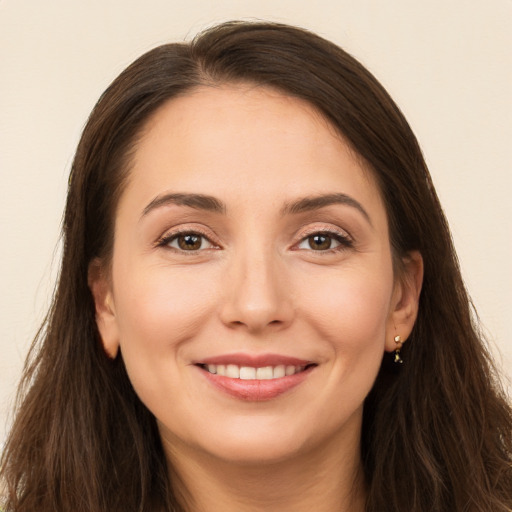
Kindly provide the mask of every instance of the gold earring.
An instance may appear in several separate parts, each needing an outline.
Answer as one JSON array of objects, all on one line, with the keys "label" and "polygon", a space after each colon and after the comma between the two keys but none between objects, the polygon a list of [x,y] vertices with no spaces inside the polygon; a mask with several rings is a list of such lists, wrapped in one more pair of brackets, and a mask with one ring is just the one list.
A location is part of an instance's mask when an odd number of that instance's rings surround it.
[{"label": "gold earring", "polygon": [[400,351],[402,347],[403,344],[400,335],[396,335],[394,338],[394,341],[396,345],[394,360],[395,363],[401,364],[404,362],[403,361],[400,355]]}]

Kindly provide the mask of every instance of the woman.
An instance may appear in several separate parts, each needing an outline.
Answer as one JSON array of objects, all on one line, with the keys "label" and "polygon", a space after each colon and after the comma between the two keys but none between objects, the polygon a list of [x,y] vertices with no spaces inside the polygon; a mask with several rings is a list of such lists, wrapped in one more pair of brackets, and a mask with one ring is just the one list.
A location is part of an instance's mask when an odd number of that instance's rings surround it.
[{"label": "woman", "polygon": [[9,511],[207,511],[211,510],[422,511],[504,511],[512,509],[512,415],[472,317],[446,222],[415,137],[395,104],[372,76],[343,50],[309,32],[282,25],[234,22],[211,28],[189,44],[167,44],[142,56],[114,81],[93,110],[77,150],[70,179],[64,226],[64,254],[56,298],[25,371],[18,414],[1,462]]}]

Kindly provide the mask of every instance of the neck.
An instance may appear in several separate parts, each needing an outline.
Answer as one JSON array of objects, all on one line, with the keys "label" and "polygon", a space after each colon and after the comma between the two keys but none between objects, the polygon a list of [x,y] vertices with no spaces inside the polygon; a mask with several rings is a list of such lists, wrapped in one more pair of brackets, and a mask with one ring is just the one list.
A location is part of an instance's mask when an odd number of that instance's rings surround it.
[{"label": "neck", "polygon": [[359,438],[351,443],[342,443],[341,449],[333,450],[331,442],[328,446],[317,446],[311,451],[284,461],[241,463],[220,460],[193,450],[174,446],[169,461],[175,475],[173,486],[177,495],[187,512],[251,512],[262,510],[269,512],[311,512],[364,512],[365,487],[360,454]]}]

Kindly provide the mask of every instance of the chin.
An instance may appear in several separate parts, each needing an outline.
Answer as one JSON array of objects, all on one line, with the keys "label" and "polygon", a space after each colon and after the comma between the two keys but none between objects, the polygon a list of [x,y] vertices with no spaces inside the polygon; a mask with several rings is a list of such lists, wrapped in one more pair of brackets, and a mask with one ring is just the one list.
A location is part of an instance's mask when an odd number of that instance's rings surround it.
[{"label": "chin", "polygon": [[264,465],[288,462],[302,458],[312,459],[323,450],[343,449],[343,445],[348,441],[351,447],[358,446],[362,412],[362,408],[347,418],[337,418],[338,421],[332,421],[332,415],[328,418],[322,418],[318,411],[312,411],[304,417],[286,421],[283,416],[259,415],[232,417],[228,421],[207,422],[202,429],[180,439],[197,455],[202,455],[220,462],[242,465]]},{"label": "chin", "polygon": [[209,454],[218,460],[233,464],[242,465],[262,465],[275,464],[294,459],[304,451],[304,440],[294,440],[277,437],[273,439],[245,436],[245,439],[229,439],[210,447],[204,447]]}]

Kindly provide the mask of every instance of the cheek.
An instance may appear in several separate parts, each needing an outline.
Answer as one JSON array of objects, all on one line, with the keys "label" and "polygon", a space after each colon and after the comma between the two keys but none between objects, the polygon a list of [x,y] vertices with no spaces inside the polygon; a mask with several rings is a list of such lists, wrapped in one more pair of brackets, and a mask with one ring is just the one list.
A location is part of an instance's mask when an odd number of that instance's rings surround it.
[{"label": "cheek", "polygon": [[123,275],[118,275],[115,291],[116,315],[119,327],[121,348],[124,353],[136,351],[157,358],[165,354],[169,357],[169,347],[176,348],[194,336],[202,327],[205,319],[215,305],[215,291],[210,284],[213,280],[202,276],[197,271],[193,274],[186,270],[155,266],[138,273],[135,266]]},{"label": "cheek", "polygon": [[320,272],[301,284],[302,308],[309,321],[336,353],[352,357],[362,354],[367,350],[376,350],[381,356],[383,350],[393,284],[392,271],[387,271],[385,266],[372,272],[354,268],[346,268],[339,272],[327,273]]},{"label": "cheek", "polygon": [[[185,356],[189,344],[193,343],[212,315],[216,294],[214,288],[203,285],[210,281],[196,271],[193,275],[185,270],[160,267],[147,268],[142,272],[137,273],[135,268],[124,274],[118,272],[115,290],[116,317],[118,321],[121,353],[131,382],[140,399],[157,417],[166,417],[171,406],[175,412],[194,403],[193,396],[189,396],[190,390],[184,383],[186,378],[187,360]],[[177,389],[181,391],[176,397],[172,391]],[[182,413],[186,416],[192,412]]]}]

